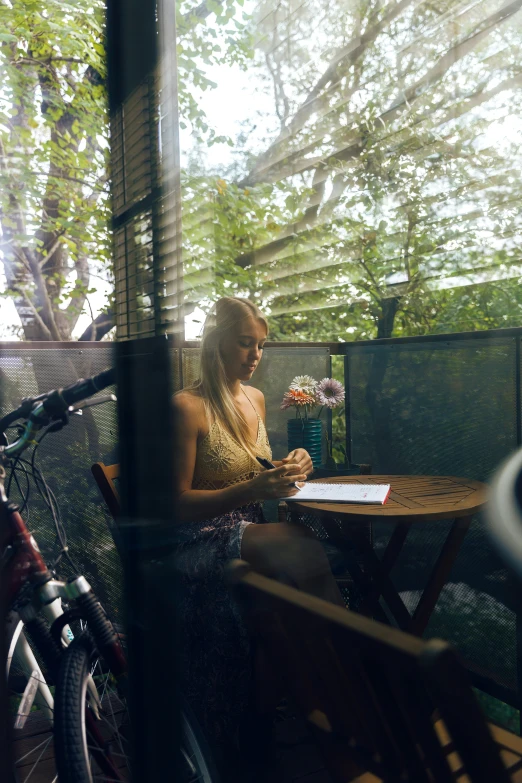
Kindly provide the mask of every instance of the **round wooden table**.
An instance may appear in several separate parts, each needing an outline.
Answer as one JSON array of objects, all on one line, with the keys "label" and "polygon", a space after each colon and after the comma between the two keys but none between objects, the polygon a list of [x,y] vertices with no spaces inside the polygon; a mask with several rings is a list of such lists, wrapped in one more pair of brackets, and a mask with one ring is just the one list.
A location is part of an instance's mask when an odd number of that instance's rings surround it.
[{"label": "round wooden table", "polygon": [[[365,475],[328,478],[321,481],[329,483],[391,484],[390,495],[385,505],[325,503],[287,501],[292,520],[299,521],[299,514],[318,516],[331,542],[344,553],[348,569],[353,580],[363,588],[364,596],[359,611],[388,623],[390,618],[381,605],[382,598],[399,627],[411,633],[421,635],[425,629],[443,587],[449,575],[474,514],[481,510],[487,500],[488,488],[484,483],[468,479],[448,476]],[[391,580],[390,573],[402,549],[412,525],[445,519],[454,519],[413,615],[409,612]],[[353,535],[354,526],[376,519],[395,525],[382,559],[377,556],[370,539]],[[363,563],[363,569],[354,561],[353,553],[355,544]]]}]

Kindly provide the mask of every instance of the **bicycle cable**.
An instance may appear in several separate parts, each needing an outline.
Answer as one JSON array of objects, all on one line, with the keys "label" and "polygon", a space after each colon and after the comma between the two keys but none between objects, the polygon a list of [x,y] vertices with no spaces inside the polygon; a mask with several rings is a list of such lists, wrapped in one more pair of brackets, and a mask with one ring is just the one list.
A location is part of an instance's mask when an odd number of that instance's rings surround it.
[{"label": "bicycle cable", "polygon": [[[9,475],[6,486],[6,494],[9,498],[11,486],[13,478],[15,482],[22,501],[22,504],[19,509],[21,514],[27,507],[26,518],[29,522],[29,513],[30,513],[28,504],[30,492],[30,484],[29,475],[25,466],[21,464],[20,455],[9,465]],[[17,469],[24,473],[26,481],[26,493],[22,488],[16,474]],[[21,429],[20,425],[15,425],[19,435]],[[7,441],[7,437],[4,432],[4,437]],[[20,468],[16,467],[20,464]]]},{"label": "bicycle cable", "polygon": [[[51,515],[55,529],[57,541],[60,548],[59,554],[50,564],[50,568],[54,570],[64,555],[75,573],[79,572],[78,566],[69,553],[66,530],[63,523],[60,507],[53,491],[48,484],[42,471],[36,464],[36,453],[39,445],[55,423],[54,421],[45,430],[34,446],[30,461],[18,455],[12,463],[6,488],[6,493],[9,497],[11,485],[14,480],[21,498],[22,504],[19,509],[20,513],[26,508],[26,521],[29,520],[30,509],[29,505],[30,489],[30,479],[32,479],[39,494]],[[27,483],[25,490],[21,487],[17,472],[23,473]]]},{"label": "bicycle cable", "polygon": [[57,557],[50,566],[54,570],[64,555],[75,573],[79,573],[79,568],[70,554],[67,542],[67,534],[62,519],[60,507],[54,493],[48,484],[41,469],[36,464],[36,460],[37,450],[42,441],[55,425],[54,421],[45,429],[33,448],[30,465],[37,490],[46,503],[53,519],[57,537],[60,547],[60,551]]}]

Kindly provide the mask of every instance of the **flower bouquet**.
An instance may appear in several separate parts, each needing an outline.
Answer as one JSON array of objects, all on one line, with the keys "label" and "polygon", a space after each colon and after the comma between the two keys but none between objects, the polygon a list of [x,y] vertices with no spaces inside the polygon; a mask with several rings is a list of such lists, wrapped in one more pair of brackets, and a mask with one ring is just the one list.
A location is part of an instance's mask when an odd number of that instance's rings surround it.
[{"label": "flower bouquet", "polygon": [[[289,451],[301,447],[306,449],[310,454],[315,468],[321,464],[322,440],[322,423],[320,418],[324,408],[332,410],[338,407],[345,401],[345,391],[343,385],[337,380],[330,378],[325,378],[318,382],[309,375],[295,376],[283,398],[281,409],[285,410],[293,407],[297,410],[295,420],[288,420],[288,443]],[[326,432],[328,456],[327,461],[327,467],[336,467],[332,452],[332,443]],[[311,415],[315,408],[320,408],[316,416]]]}]

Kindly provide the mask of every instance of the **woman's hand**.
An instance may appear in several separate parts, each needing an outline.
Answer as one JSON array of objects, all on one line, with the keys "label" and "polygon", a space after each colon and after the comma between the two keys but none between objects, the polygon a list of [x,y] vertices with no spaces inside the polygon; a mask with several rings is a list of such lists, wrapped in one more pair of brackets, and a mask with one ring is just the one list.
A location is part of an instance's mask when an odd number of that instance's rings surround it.
[{"label": "woman's hand", "polygon": [[302,448],[298,448],[289,453],[282,461],[283,465],[297,464],[299,467],[299,472],[308,476],[313,472],[313,465],[312,460],[308,452]]},{"label": "woman's hand", "polygon": [[301,471],[298,464],[292,462],[288,464],[284,464],[277,468],[263,471],[250,480],[250,484],[252,489],[255,500],[275,499],[285,497],[290,497],[298,492],[298,488],[294,486],[294,482],[302,482],[306,481],[306,474]]}]

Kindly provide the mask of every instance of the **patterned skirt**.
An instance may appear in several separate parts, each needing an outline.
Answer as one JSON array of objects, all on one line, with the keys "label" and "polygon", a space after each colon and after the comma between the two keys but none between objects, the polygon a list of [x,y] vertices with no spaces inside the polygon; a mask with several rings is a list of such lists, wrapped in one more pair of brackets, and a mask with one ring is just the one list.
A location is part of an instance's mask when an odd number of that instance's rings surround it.
[{"label": "patterned skirt", "polygon": [[253,672],[253,656],[247,633],[223,576],[226,563],[231,559],[240,557],[242,535],[247,525],[266,522],[260,504],[250,504],[219,517],[201,522],[184,523],[177,528],[176,570],[179,578],[178,586],[181,651],[180,649],[180,673],[184,695],[196,714],[210,742],[215,746],[224,743],[237,745],[240,726],[250,698]]}]

